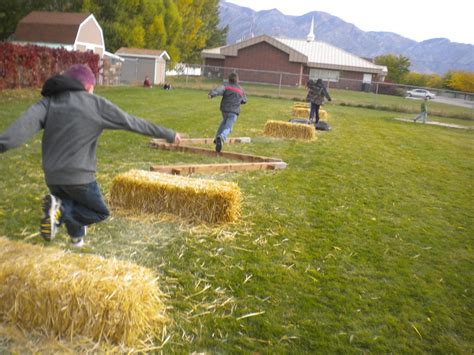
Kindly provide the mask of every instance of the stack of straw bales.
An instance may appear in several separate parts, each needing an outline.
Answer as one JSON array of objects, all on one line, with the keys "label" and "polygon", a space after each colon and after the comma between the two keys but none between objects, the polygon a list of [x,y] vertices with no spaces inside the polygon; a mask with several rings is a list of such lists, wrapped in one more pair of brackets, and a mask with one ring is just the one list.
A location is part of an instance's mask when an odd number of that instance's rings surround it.
[{"label": "stack of straw bales", "polygon": [[293,138],[307,140],[312,140],[316,139],[316,131],[313,125],[304,124],[292,123],[281,121],[276,121],[270,120],[266,122],[264,129],[264,134],[268,136],[278,137],[283,138]]},{"label": "stack of straw bales", "polygon": [[[303,103],[295,103],[293,106],[292,117],[297,118],[304,118],[308,119],[310,114],[310,109],[309,104]],[[328,117],[327,111],[324,110],[320,108],[319,113],[320,119],[326,120]]]},{"label": "stack of straw bales", "polygon": [[145,341],[159,335],[166,322],[164,303],[160,299],[163,295],[157,286],[156,277],[150,270],[128,262],[106,259],[96,256],[70,253],[53,248],[45,248],[21,242],[14,242],[0,237],[0,319],[4,322],[11,324],[28,331],[39,331],[48,336],[72,339],[76,336],[84,336],[98,342],[102,341],[129,346],[143,345]]},{"label": "stack of straw bales", "polygon": [[238,185],[232,182],[201,179],[137,170],[132,170],[126,173],[116,176],[113,180],[111,190],[111,202],[113,206],[142,213],[169,213],[177,215],[193,222],[218,223],[232,222],[238,219],[240,212],[241,193]]}]

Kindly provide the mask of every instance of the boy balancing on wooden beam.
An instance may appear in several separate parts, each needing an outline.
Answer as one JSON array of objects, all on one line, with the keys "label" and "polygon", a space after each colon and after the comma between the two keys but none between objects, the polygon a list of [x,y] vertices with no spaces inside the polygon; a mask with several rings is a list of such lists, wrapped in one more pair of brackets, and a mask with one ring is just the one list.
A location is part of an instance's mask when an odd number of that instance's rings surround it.
[{"label": "boy balancing on wooden beam", "polygon": [[158,138],[164,138],[171,143],[179,143],[181,139],[179,133],[128,114],[106,99],[93,94],[95,83],[95,76],[88,66],[78,64],[72,66],[61,75],[53,76],[46,81],[41,92],[43,98],[24,113],[4,132],[0,136],[0,154],[19,146],[41,129],[44,130],[42,141],[42,162],[46,183],[51,193],[44,197],[40,233],[47,242],[54,238],[60,225],[65,224],[73,246],[78,247],[83,246],[86,226],[106,219],[109,215],[109,211],[104,201],[95,178],[96,166],[96,147],[98,138],[104,129],[122,129]]}]

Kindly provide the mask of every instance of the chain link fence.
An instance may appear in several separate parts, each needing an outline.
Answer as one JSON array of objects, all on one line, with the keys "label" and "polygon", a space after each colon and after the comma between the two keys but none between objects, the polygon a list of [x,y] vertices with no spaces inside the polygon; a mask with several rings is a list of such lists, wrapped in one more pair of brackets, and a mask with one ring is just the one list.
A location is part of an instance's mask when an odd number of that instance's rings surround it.
[{"label": "chain link fence", "polygon": [[[191,87],[204,89],[216,84],[225,81],[230,73],[235,71],[239,76],[240,82],[246,85],[247,93],[258,89],[258,94],[276,97],[281,97],[293,99],[303,99],[306,92],[305,86],[309,79],[317,79],[307,75],[273,71],[257,70],[188,64],[181,64],[172,71],[167,71],[167,80],[173,83],[177,87]],[[347,100],[359,101],[363,104],[377,107],[383,105],[387,101],[386,97],[409,97],[408,91],[419,89],[425,89],[436,96],[433,101],[465,108],[469,113],[469,119],[474,119],[474,93],[463,92],[433,88],[422,88],[406,85],[372,81],[370,75],[364,75],[365,80],[345,78],[322,78],[328,91],[335,90],[342,90],[347,91]],[[355,93],[366,94],[359,95]]]}]

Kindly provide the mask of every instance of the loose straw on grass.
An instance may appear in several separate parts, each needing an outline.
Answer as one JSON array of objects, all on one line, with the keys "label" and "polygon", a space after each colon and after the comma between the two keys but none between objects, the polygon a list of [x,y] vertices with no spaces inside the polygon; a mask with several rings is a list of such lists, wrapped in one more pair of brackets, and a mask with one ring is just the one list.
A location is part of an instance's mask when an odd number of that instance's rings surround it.
[{"label": "loose straw on grass", "polygon": [[293,138],[307,140],[313,140],[317,138],[315,129],[313,125],[304,124],[292,123],[281,121],[276,121],[270,120],[266,122],[264,129],[264,134],[268,136],[278,137],[283,138]]},{"label": "loose straw on grass", "polygon": [[134,211],[138,213],[171,213],[193,222],[202,222],[214,224],[236,221],[240,215],[241,192],[237,184],[231,182],[194,178],[137,170],[132,170],[126,173],[116,176],[113,180],[110,193],[111,204],[116,207]]},{"label": "loose straw on grass", "polygon": [[81,336],[88,337],[98,342],[102,341],[129,346],[143,345],[144,341],[159,336],[167,320],[165,316],[165,307],[161,299],[163,295],[157,286],[156,277],[151,270],[131,263],[97,256],[76,254],[53,248],[46,248],[22,242],[15,242],[0,237],[0,319],[5,323],[14,325],[27,331],[39,331],[48,336],[70,339]]}]

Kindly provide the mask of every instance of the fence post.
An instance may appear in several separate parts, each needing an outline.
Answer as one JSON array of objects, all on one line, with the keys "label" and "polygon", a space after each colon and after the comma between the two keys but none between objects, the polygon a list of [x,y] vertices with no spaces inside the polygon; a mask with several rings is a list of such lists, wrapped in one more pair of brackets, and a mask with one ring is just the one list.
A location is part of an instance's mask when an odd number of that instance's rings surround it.
[{"label": "fence post", "polygon": [[282,75],[284,74],[280,73],[279,84],[278,93],[278,97],[282,96],[281,95],[281,91],[282,79]]},{"label": "fence post", "polygon": [[377,104],[378,92],[379,88],[379,84],[378,81],[376,85],[375,100],[375,108],[377,108]]}]

